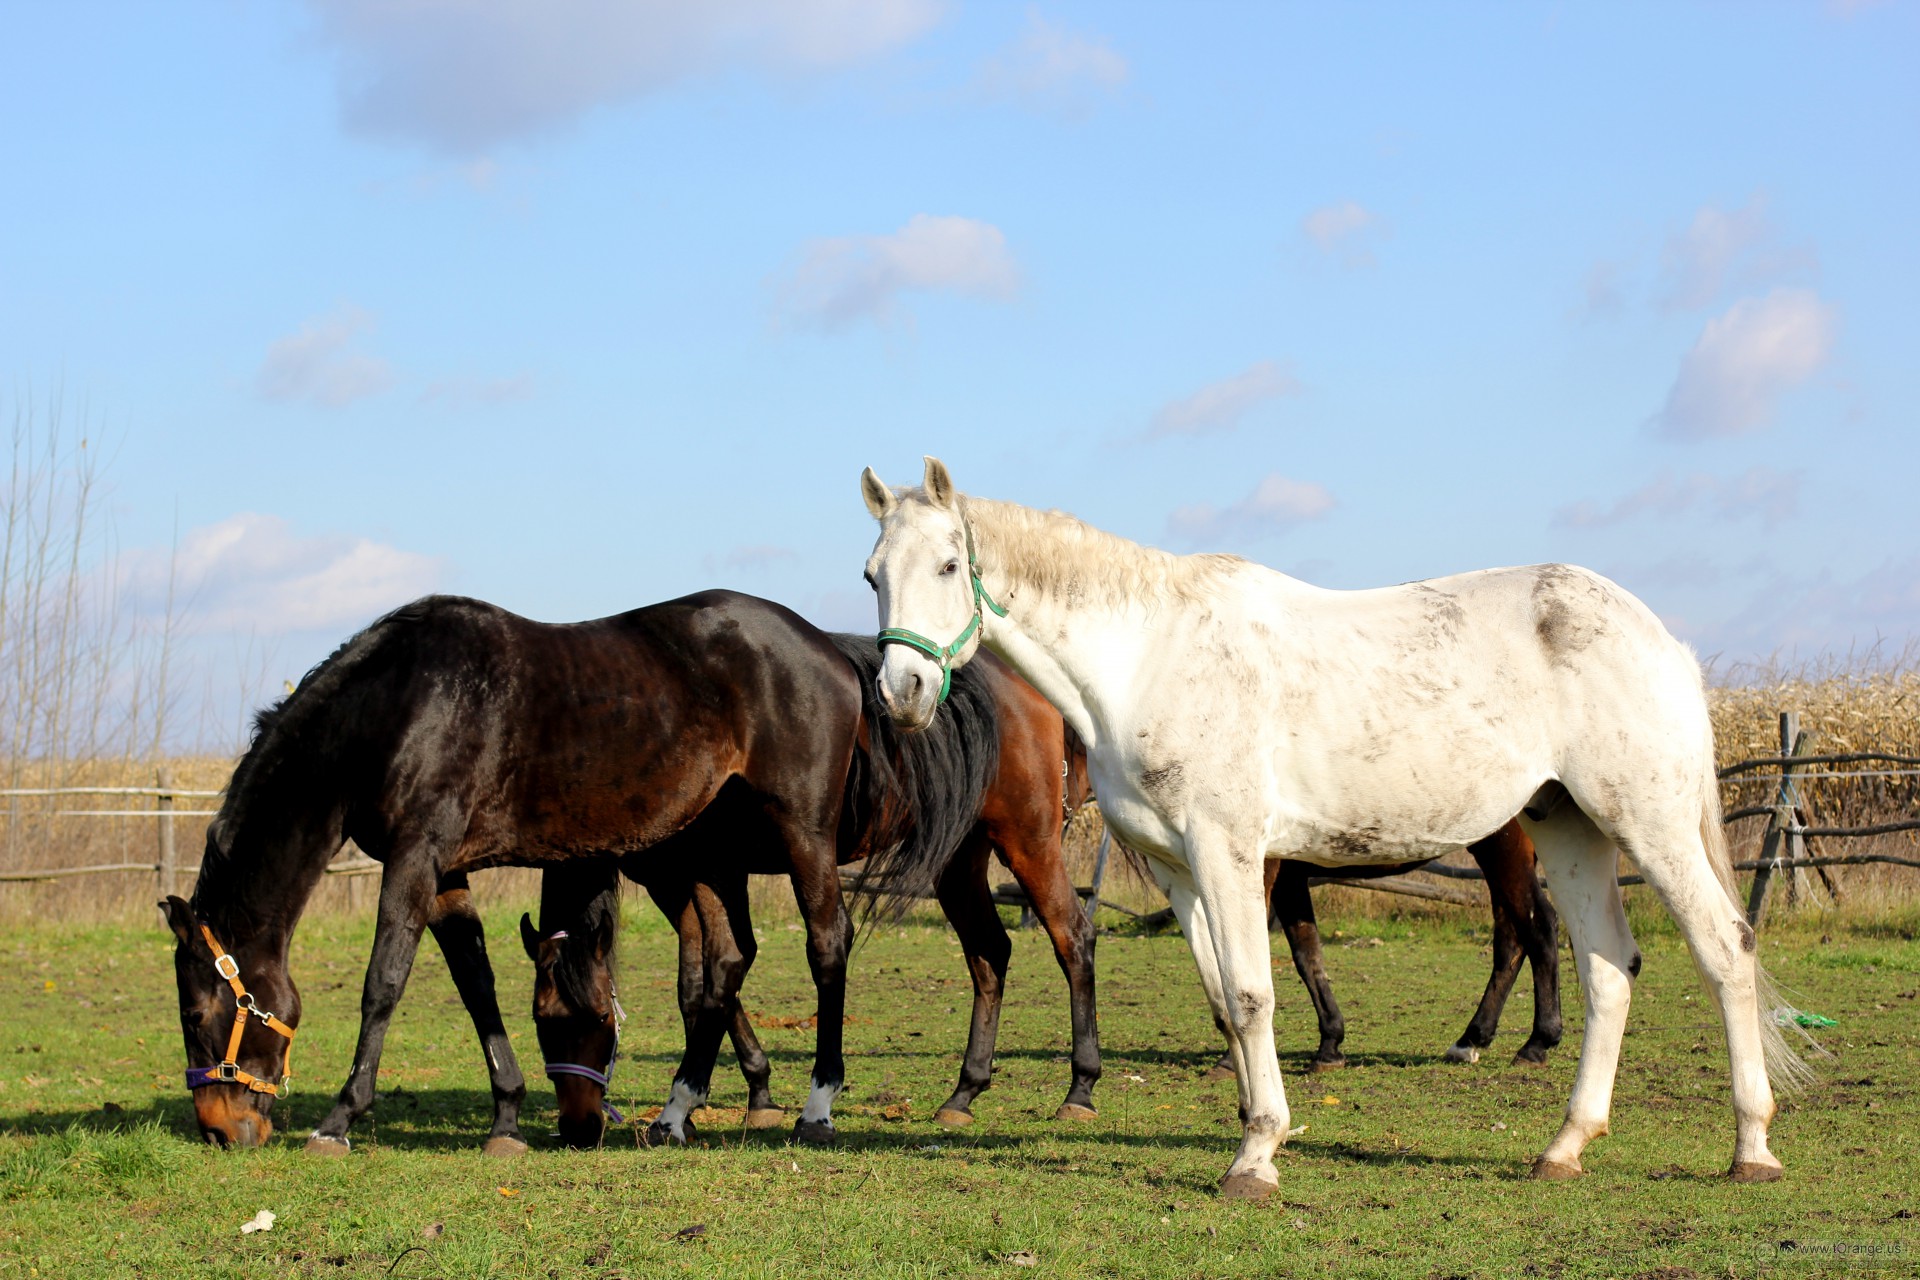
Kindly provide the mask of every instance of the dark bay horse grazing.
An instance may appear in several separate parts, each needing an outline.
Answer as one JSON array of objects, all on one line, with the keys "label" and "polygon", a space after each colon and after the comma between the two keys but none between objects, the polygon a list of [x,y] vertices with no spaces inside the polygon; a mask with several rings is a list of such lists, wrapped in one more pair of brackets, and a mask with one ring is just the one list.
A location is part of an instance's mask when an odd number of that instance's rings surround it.
[{"label": "dark bay horse grazing", "polygon": [[[1066,873],[1061,853],[1063,819],[1088,799],[1083,750],[1048,703],[999,661],[990,658],[956,675],[947,709],[954,721],[987,718],[982,730],[999,733],[997,768],[982,794],[963,802],[980,816],[936,873],[932,889],[959,937],[975,991],[969,1035],[956,1089],[935,1115],[945,1125],[972,1123],[972,1103],[989,1084],[1011,942],[994,904],[986,873],[996,853],[1023,888],[1048,934],[1069,986],[1073,1039],[1071,1084],[1055,1118],[1092,1119],[1092,1089],[1100,1073],[1093,976],[1094,929]],[[611,975],[618,897],[617,877],[600,865],[549,870],[543,890],[539,928],[523,916],[523,942],[536,967],[534,1015],[543,1052],[563,1069],[554,1076],[562,1136],[571,1146],[595,1146],[603,1136],[603,1107],[617,1035],[619,1007]],[[658,860],[624,859],[621,864],[644,883],[680,934],[680,1009],[689,1028],[706,993],[702,970],[710,956],[751,948],[751,925],[704,886],[690,896],[663,895],[645,871]],[[770,1098],[768,1061],[737,998],[726,1009],[727,1024],[749,1092],[747,1124],[757,1128],[780,1114]],[[923,749],[918,736],[897,732],[876,702],[871,704],[860,751],[882,753],[908,764]],[[850,832],[849,857],[900,838],[899,816],[877,813],[868,829]],[[879,651],[870,637],[834,637],[869,689],[879,666]],[[683,1109],[671,1107],[648,1130],[650,1144],[689,1142],[695,1132]],[[679,842],[730,838],[703,818],[674,838]],[[951,773],[921,769],[916,774],[920,787],[950,788],[960,784]]]},{"label": "dark bay horse grazing", "polygon": [[[497,1105],[489,1150],[521,1150],[516,1118],[525,1087],[501,1026],[466,874],[493,865],[557,866],[615,855],[639,860],[665,883],[716,883],[724,897],[751,869],[788,874],[802,909],[819,1010],[810,1117],[819,1120],[841,1084],[845,965],[851,930],[838,875],[841,826],[864,810],[899,803],[898,788],[876,769],[853,770],[865,699],[858,674],[828,639],[785,607],[717,590],[578,625],[539,624],[478,601],[433,596],[392,612],[346,643],[260,718],[209,834],[192,901],[169,897],[181,1018],[198,1123],[209,1141],[249,1146],[264,1142],[301,1007],[286,961],[291,934],[326,865],[348,837],[385,866],[353,1067],[335,1105],[307,1146],[318,1153],[346,1151],[348,1125],[371,1106],[382,1044],[424,929],[434,929],[480,1031]],[[905,871],[944,860],[977,816],[957,809],[920,812],[890,864]],[[715,849],[713,867],[671,864],[690,849],[670,839],[700,817],[753,830],[752,859]],[[705,1004],[674,1085],[677,1096],[704,1082],[725,1030],[722,1011]],[[952,766],[989,776],[997,738],[973,744],[955,736]],[[710,960],[709,983],[724,1000],[739,970]]]},{"label": "dark bay horse grazing", "polygon": [[[1563,1034],[1557,983],[1558,917],[1537,878],[1533,846],[1517,822],[1510,822],[1493,834],[1468,846],[1488,885],[1493,922],[1492,971],[1480,1002],[1464,1032],[1444,1054],[1450,1061],[1478,1062],[1481,1050],[1489,1047],[1522,959],[1530,963],[1534,976],[1534,1012],[1530,1038],[1515,1052],[1514,1064],[1541,1065]],[[1345,1066],[1343,1044],[1345,1027],[1326,969],[1309,889],[1311,877],[1328,874],[1328,869],[1301,861],[1275,859],[1266,863],[1265,874],[1271,924],[1277,924],[1288,941],[1294,966],[1308,992],[1316,1014],[1321,1041],[1309,1065],[1316,1070]],[[1341,879],[1368,879],[1400,874],[1428,865],[1424,862],[1338,869]],[[1224,1053],[1205,1078],[1221,1079],[1233,1076],[1230,1056]]]}]

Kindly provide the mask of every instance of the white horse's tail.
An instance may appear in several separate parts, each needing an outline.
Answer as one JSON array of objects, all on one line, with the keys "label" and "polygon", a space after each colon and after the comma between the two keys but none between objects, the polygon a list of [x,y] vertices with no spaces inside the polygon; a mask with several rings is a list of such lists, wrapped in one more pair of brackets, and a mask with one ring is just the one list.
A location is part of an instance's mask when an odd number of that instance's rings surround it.
[{"label": "white horse's tail", "polygon": [[[1757,938],[1753,939],[1753,957],[1756,997],[1761,1027],[1764,1058],[1771,1084],[1777,1093],[1789,1095],[1802,1092],[1819,1078],[1813,1068],[1788,1041],[1777,1012],[1787,1004],[1761,962]],[[1745,924],[1745,909],[1740,903],[1730,847],[1725,832],[1718,780],[1710,730],[1702,796],[1700,836],[1713,870],[1742,925],[1744,939],[1754,936]],[[1807,1031],[1794,1022],[1793,1029],[1811,1051],[1825,1056],[1825,1052]]]}]

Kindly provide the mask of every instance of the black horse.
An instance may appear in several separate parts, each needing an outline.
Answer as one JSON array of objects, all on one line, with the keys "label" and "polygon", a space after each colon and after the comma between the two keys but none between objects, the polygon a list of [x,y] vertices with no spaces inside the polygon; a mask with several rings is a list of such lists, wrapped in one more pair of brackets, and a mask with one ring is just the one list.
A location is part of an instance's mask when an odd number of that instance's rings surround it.
[{"label": "black horse", "polygon": [[[983,793],[948,796],[948,807],[974,810],[979,818],[937,872],[930,889],[958,934],[975,993],[969,1036],[956,1089],[934,1116],[948,1126],[972,1123],[972,1102],[989,1086],[1010,945],[986,879],[990,855],[997,855],[1023,889],[1051,940],[1069,986],[1073,1042],[1071,1084],[1058,1119],[1093,1119],[1092,1089],[1100,1073],[1093,972],[1094,927],[1065,870],[1061,847],[1063,820],[1089,799],[1084,750],[1046,699],[996,658],[985,655],[955,675],[945,721],[1000,736],[996,767]],[[603,1106],[617,1040],[620,1006],[611,975],[619,897],[618,876],[604,864],[583,864],[551,869],[544,877],[539,927],[522,916],[523,945],[537,968],[533,1006],[539,1040],[555,1082],[560,1134],[571,1146],[595,1146],[603,1136]],[[753,939],[742,910],[728,907],[729,897],[703,885],[690,894],[662,891],[652,872],[663,860],[655,852],[620,864],[644,885],[679,934],[679,1003],[689,1034],[712,991],[712,964],[750,965]],[[953,793],[975,781],[955,771],[925,767],[922,735],[898,732],[875,698],[870,699],[856,768],[873,752],[925,790],[914,810],[938,808],[937,792]],[[782,1116],[770,1096],[768,1060],[737,998],[724,1012],[748,1093],[747,1126],[768,1127]],[[650,1144],[691,1141],[690,1098],[675,1098],[647,1131]],[[861,673],[862,687],[872,690],[881,655],[871,637],[835,636],[834,642]],[[674,839],[691,845],[752,838],[703,817]],[[866,876],[884,910],[929,891],[924,881],[905,894],[898,877]],[[856,831],[846,856],[904,837],[885,815],[874,815],[880,831]],[[664,862],[705,863],[712,855],[691,851]],[[744,886],[735,886],[730,899],[744,904]]]},{"label": "black horse", "polygon": [[[264,1142],[301,1007],[286,961],[292,931],[326,865],[348,837],[385,866],[354,1064],[335,1105],[307,1145],[312,1152],[345,1152],[349,1125],[371,1105],[381,1045],[425,928],[441,942],[483,1042],[496,1104],[489,1151],[524,1150],[516,1128],[525,1085],[506,1041],[466,875],[490,865],[558,866],[582,859],[637,858],[663,886],[707,886],[730,909],[748,871],[788,874],[802,909],[819,1006],[812,1100],[796,1132],[805,1139],[832,1134],[823,1106],[841,1087],[845,967],[852,930],[838,876],[843,830],[917,801],[875,752],[855,768],[865,697],[857,673],[826,636],[778,604],[717,590],[578,625],[537,624],[476,600],[433,596],[392,612],[346,643],[261,717],[210,830],[192,901],[169,897],[162,906],[178,939],[175,962],[189,1079],[203,1136],[222,1145]],[[978,810],[938,807],[906,815],[904,840],[874,853],[902,882],[930,877],[974,823]],[[703,1004],[674,1083],[675,1094],[704,1093],[744,966],[715,955]],[[977,796],[996,765],[997,734],[958,729],[928,758],[977,781],[955,793]],[[671,838],[701,817],[756,836],[734,847],[707,847],[696,865]]]}]

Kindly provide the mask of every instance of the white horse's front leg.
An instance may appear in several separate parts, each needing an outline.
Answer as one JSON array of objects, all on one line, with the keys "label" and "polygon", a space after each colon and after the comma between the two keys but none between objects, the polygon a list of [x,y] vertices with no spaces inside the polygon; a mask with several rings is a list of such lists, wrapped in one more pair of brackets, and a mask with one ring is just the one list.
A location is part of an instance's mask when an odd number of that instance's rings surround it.
[{"label": "white horse's front leg", "polygon": [[[1233,842],[1222,833],[1188,834],[1188,857],[1198,897],[1189,939],[1206,934],[1218,976],[1219,1005],[1238,1074],[1244,1140],[1220,1187],[1227,1198],[1263,1199],[1279,1186],[1272,1158],[1288,1131],[1290,1120],[1273,1035],[1274,999],[1262,860],[1254,841]],[[1206,964],[1201,943],[1193,942],[1197,963]]]}]

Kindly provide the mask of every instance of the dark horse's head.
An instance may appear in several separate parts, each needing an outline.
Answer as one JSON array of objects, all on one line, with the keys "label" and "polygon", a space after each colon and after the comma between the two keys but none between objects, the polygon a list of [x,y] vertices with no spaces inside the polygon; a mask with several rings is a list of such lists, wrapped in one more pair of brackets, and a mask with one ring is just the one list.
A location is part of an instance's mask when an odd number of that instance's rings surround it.
[{"label": "dark horse's head", "polygon": [[524,913],[521,923],[523,945],[536,970],[532,1008],[538,1038],[556,1094],[559,1134],[568,1147],[597,1148],[605,1133],[607,1079],[611,1073],[618,1044],[619,1012],[610,959],[618,917],[610,911],[590,914],[587,919],[543,934]]},{"label": "dark horse's head", "polygon": [[221,937],[178,896],[170,896],[158,904],[177,939],[175,965],[181,1024],[188,1062],[187,1079],[202,1137],[214,1145],[249,1147],[263,1144],[274,1130],[269,1112],[276,1097],[286,1086],[288,1057],[293,1031],[300,1019],[300,1000],[276,945],[262,948]]}]

